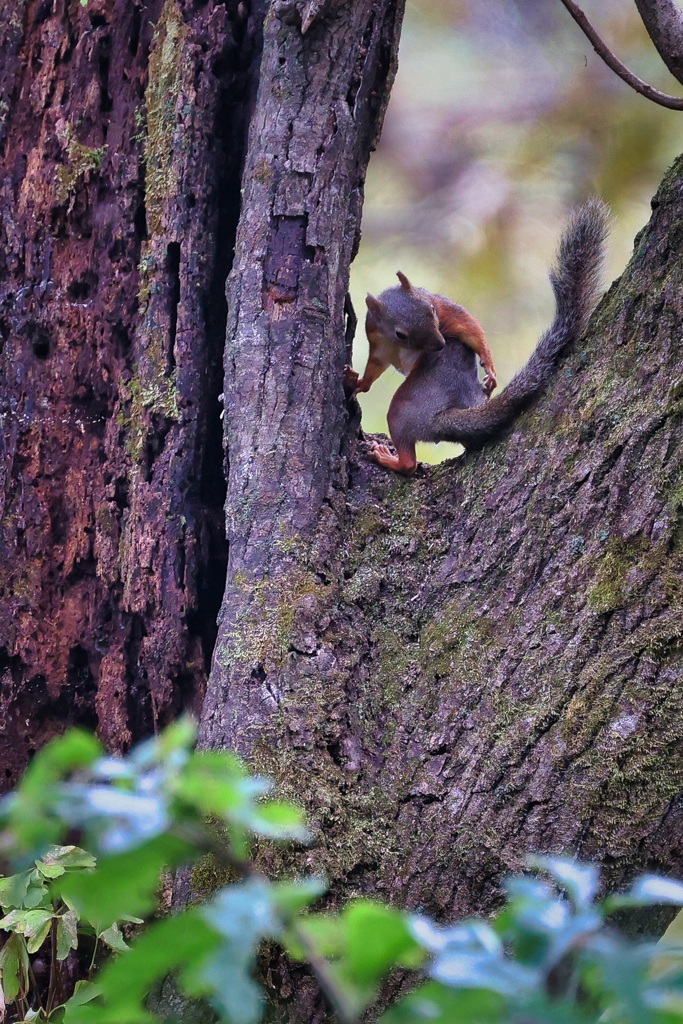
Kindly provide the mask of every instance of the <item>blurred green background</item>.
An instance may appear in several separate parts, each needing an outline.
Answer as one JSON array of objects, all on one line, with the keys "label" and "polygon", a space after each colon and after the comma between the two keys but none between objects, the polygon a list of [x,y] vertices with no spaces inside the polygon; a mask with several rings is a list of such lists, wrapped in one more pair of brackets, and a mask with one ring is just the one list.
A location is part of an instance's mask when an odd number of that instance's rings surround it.
[{"label": "blurred green background", "polygon": [[[492,348],[501,387],[522,365],[552,317],[553,305],[547,274],[568,210],[594,192],[607,200],[615,216],[605,282],[617,277],[629,259],[635,234],[649,218],[649,202],[667,166],[682,149],[683,113],[661,108],[637,95],[604,66],[559,0],[408,0],[399,56],[399,67],[379,148],[371,160],[367,182],[361,250],[352,268],[351,291],[359,322],[354,351],[354,367],[362,372],[367,351],[364,324],[366,291],[376,293],[396,283],[395,272],[402,269],[415,284],[462,302],[482,323]],[[630,0],[583,0],[584,11],[624,62],[640,77],[666,91],[681,92],[658,57]],[[361,401],[365,431],[386,431],[386,409],[401,377],[391,368]],[[421,445],[417,457],[435,462],[461,451],[456,445]]]}]

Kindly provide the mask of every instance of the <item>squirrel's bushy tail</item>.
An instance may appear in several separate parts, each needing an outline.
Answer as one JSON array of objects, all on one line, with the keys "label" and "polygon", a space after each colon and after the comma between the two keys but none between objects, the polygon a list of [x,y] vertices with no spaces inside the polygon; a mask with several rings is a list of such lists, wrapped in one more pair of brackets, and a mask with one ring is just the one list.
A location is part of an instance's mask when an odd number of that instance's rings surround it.
[{"label": "squirrel's bushy tail", "polygon": [[500,433],[529,402],[545,389],[560,355],[583,331],[596,301],[608,224],[609,210],[600,199],[594,197],[574,212],[560,241],[556,265],[549,274],[556,301],[556,313],[553,323],[540,339],[535,350],[527,362],[500,394],[485,404],[471,409],[448,409],[435,416],[433,440],[457,441],[467,448],[480,447]]}]

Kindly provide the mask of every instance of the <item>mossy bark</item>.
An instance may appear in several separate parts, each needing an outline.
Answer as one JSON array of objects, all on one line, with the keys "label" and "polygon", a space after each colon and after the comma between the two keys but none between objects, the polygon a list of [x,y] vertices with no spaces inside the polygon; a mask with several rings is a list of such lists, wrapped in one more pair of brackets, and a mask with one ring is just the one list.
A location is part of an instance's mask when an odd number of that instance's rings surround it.
[{"label": "mossy bark", "polygon": [[189,707],[198,712],[206,679],[225,570],[220,404],[226,311],[224,292],[239,211],[239,182],[247,104],[258,63],[259,16],[238,3],[110,0],[43,0],[24,4],[0,3],[3,64],[0,74],[0,397],[3,443],[0,459],[0,728],[5,788],[13,784],[33,749],[71,722],[96,728],[111,750],[121,750]]},{"label": "mossy bark", "polygon": [[[0,117],[4,138],[0,217],[0,411],[3,415],[0,644],[0,715],[8,785],[35,746],[73,720],[96,727],[111,749],[122,749],[186,707],[198,708],[214,652],[200,731],[204,745],[231,745],[305,807],[317,838],[311,849],[259,853],[267,870],[323,870],[331,881],[331,902],[366,893],[447,918],[492,908],[503,872],[519,867],[530,851],[569,851],[605,862],[615,883],[640,866],[680,871],[683,715],[678,687],[683,629],[683,494],[680,345],[683,316],[683,165],[671,168],[626,273],[606,296],[586,336],[560,367],[548,394],[508,435],[483,451],[402,480],[368,462],[340,382],[348,354],[344,296],[359,230],[364,174],[393,76],[402,5],[394,0],[276,0],[268,5],[160,0],[148,10],[124,0],[0,5],[0,32],[9,57],[0,74]],[[281,963],[268,975],[291,1020],[312,1018],[315,990]],[[226,324],[223,464],[219,395]],[[226,482],[228,559],[221,535]]]},{"label": "mossy bark", "polygon": [[[404,479],[368,463],[362,439],[353,444],[345,459],[329,462],[328,486],[301,490],[311,515],[294,515],[280,492],[272,496],[277,516],[260,497],[239,528],[234,505],[229,507],[233,552],[204,725],[205,742],[235,746],[286,795],[304,805],[317,837],[310,850],[261,853],[264,869],[320,871],[330,879],[333,903],[362,893],[427,911],[444,920],[491,909],[500,895],[501,875],[522,867],[529,852],[563,852],[604,862],[608,884],[618,884],[640,867],[681,873],[683,705],[679,682],[683,655],[683,432],[681,396],[683,161],[669,171],[654,202],[652,221],[638,237],[632,262],[599,305],[586,335],[561,364],[546,396],[505,436],[485,449]],[[272,443],[251,447],[250,477],[244,473],[244,454],[230,467],[229,495],[239,487],[248,500],[251,484],[289,441],[274,430]],[[298,458],[311,467],[329,436],[324,430],[314,452],[304,443]],[[235,395],[227,433],[230,453],[241,410]],[[343,333],[335,332],[334,368],[343,360]],[[230,360],[246,359],[238,328]],[[303,393],[298,423],[306,431],[308,393]],[[252,302],[243,278],[240,305]]]}]

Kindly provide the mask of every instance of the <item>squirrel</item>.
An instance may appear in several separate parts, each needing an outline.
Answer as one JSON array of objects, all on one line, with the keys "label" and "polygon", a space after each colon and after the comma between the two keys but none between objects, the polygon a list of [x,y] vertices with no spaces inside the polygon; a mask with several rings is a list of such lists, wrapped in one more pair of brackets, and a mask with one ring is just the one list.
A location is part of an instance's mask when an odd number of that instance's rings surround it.
[{"label": "squirrel", "polygon": [[[409,475],[417,468],[415,445],[417,441],[457,441],[469,449],[478,448],[494,439],[547,385],[560,355],[580,336],[595,305],[608,225],[608,207],[595,197],[573,213],[561,239],[555,267],[549,272],[556,303],[555,317],[526,364],[496,398],[489,398],[497,383],[492,357],[481,325],[465,309],[450,300],[413,286],[403,273],[398,273],[400,284],[376,296],[367,295],[366,331],[370,347],[367,364],[362,377],[346,366],[344,384],[353,395],[367,391],[390,364],[407,377],[394,394],[388,413],[388,426],[396,454],[375,441],[369,455],[378,465]],[[478,378],[476,355],[480,359],[486,375],[482,386]]]}]

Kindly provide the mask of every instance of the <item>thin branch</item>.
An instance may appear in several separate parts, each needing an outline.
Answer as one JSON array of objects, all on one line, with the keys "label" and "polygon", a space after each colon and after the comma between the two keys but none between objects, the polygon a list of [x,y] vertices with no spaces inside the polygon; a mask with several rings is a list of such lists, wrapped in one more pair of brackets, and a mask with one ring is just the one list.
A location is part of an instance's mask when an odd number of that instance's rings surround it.
[{"label": "thin branch", "polygon": [[53,1008],[57,987],[57,921],[53,918],[50,928],[51,949],[50,958],[50,974],[47,998],[46,1001],[46,1009],[49,1016]]},{"label": "thin branch", "polygon": [[683,83],[683,13],[675,0],[635,0],[635,4],[652,41],[662,59],[671,73],[679,82]]},{"label": "thin branch", "polygon": [[683,110],[683,98],[678,98],[665,93],[651,86],[639,78],[625,66],[609,48],[583,12],[573,0],[560,0],[564,5],[591,43],[596,52],[608,66],[612,70],[635,91],[658,104],[671,109]]}]

